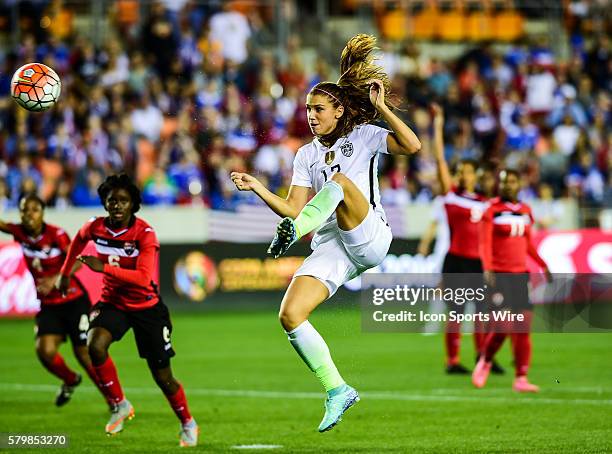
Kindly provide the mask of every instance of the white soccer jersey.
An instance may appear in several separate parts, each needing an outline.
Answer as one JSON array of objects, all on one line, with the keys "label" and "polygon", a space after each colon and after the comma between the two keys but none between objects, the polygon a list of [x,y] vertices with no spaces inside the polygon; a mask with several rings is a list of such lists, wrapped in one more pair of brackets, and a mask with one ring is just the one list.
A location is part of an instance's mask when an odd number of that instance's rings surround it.
[{"label": "white soccer jersey", "polygon": [[[347,137],[342,137],[330,148],[326,147],[317,139],[301,147],[294,158],[293,169],[292,185],[313,188],[317,193],[325,182],[329,180],[334,173],[340,172],[352,181],[360,190],[375,212],[386,222],[386,215],[380,201],[380,197],[378,181],[378,153],[388,153],[386,142],[387,136],[390,131],[370,124],[357,126]],[[320,227],[313,239],[313,247],[327,239],[337,231],[337,225],[335,213]]]}]

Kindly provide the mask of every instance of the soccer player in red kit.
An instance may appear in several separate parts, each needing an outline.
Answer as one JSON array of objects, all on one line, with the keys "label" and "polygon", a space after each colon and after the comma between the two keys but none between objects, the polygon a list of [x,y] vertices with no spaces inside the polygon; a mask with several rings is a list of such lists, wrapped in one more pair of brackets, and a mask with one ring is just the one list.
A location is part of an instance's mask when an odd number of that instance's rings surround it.
[{"label": "soccer player in red kit", "polygon": [[480,226],[481,254],[486,283],[492,288],[493,303],[504,304],[504,308],[512,307],[514,313],[523,314],[524,321],[511,323],[505,322],[498,322],[487,335],[480,358],[472,375],[472,382],[478,388],[482,388],[486,383],[492,364],[492,360],[510,331],[511,335],[516,372],[513,389],[518,392],[537,392],[540,388],[528,382],[527,377],[531,354],[530,328],[532,315],[528,293],[527,257],[531,257],[545,272],[550,282],[552,277],[544,260],[540,257],[531,240],[531,231],[534,221],[530,207],[517,199],[520,186],[520,178],[518,172],[511,170],[505,170],[500,173],[500,197],[492,200],[489,207],[484,214]]},{"label": "soccer player in red kit", "polygon": [[91,306],[88,295],[79,281],[73,274],[81,265],[68,269],[67,288],[65,297],[54,287],[70,244],[70,239],[67,233],[59,227],[44,222],[44,203],[37,195],[27,195],[20,200],[19,209],[21,223],[16,224],[0,221],[0,231],[11,234],[16,242],[20,243],[27,266],[34,279],[41,308],[36,317],[36,353],[43,366],[63,382],[57,394],[55,404],[60,407],[69,401],[75,389],[82,381],[81,375],[71,369],[58,352],[60,344],[70,337],[75,357],[96,384],[97,380],[86,346],[89,310]]},{"label": "soccer player in red kit", "polygon": [[[457,186],[453,186],[452,180],[444,154],[443,132],[444,120],[442,109],[434,103],[431,108],[433,115],[434,141],[434,149],[445,212],[450,234],[450,246],[443,264],[444,285],[453,288],[476,287],[482,285],[482,267],[479,251],[479,234],[478,225],[487,206],[487,198],[476,190],[477,182],[477,162],[470,160],[463,160],[458,163],[456,170]],[[448,321],[445,336],[446,358],[446,373],[451,374],[468,374],[469,370],[460,363],[459,356],[461,337],[460,323]],[[475,352],[480,352],[485,337],[484,326],[476,325],[474,331]],[[457,312],[464,311],[464,305],[453,305],[452,309]],[[493,373],[504,373],[500,366],[494,363]],[[475,282],[465,282],[469,278]]]},{"label": "soccer player in red kit", "polygon": [[[146,359],[153,378],[164,394],[181,423],[180,436],[180,446],[196,446],[198,437],[198,426],[189,411],[183,387],[173,376],[169,359],[175,355],[171,343],[172,326],[168,310],[160,297],[157,284],[154,279],[154,270],[158,264],[159,244],[153,228],[135,215],[141,204],[140,191],[126,174],[108,176],[97,190],[108,216],[93,218],[82,227],[72,243],[61,271],[61,289],[65,291],[69,286],[69,271],[77,259],[96,272],[103,273],[103,287],[101,299],[91,310],[88,345],[95,371],[108,399],[116,404],[105,430],[108,435],[113,435],[123,430],[124,420],[134,417],[134,408],[124,395],[115,366],[107,351],[111,343],[120,340],[129,329],[133,329],[140,357]],[[79,256],[88,241],[94,242],[98,256]]]}]

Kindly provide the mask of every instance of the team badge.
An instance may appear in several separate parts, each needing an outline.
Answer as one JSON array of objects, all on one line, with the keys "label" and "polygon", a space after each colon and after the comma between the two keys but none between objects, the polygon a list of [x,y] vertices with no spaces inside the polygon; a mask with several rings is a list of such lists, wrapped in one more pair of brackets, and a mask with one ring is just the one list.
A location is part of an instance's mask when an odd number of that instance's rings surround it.
[{"label": "team badge", "polygon": [[133,254],[136,249],[136,244],[133,242],[126,241],[124,244],[123,248],[127,255],[130,256]]},{"label": "team badge", "polygon": [[325,162],[327,165],[331,165],[335,158],[335,151],[328,151],[325,156]]},{"label": "team badge", "polygon": [[345,157],[349,157],[353,155],[354,150],[353,146],[351,142],[348,142],[340,146],[340,149],[342,153]]}]

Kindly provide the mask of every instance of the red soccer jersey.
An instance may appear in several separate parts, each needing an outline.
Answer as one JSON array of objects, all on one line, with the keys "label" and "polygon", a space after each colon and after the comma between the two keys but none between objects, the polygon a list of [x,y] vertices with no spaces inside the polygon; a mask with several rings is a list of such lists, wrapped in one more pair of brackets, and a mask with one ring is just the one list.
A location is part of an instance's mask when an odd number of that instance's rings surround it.
[{"label": "red soccer jersey", "polygon": [[[36,284],[43,278],[58,275],[60,271],[70,244],[70,238],[64,230],[56,226],[48,224],[43,224],[42,234],[35,238],[29,236],[22,224],[7,224],[15,241],[21,245],[27,266],[33,277]],[[69,288],[65,297],[54,287],[46,296],[38,293],[38,297],[43,305],[55,305],[72,301],[84,295],[84,290],[74,275],[71,279]]]},{"label": "red soccer jersey", "polygon": [[487,202],[485,197],[476,193],[471,193],[464,191],[459,191],[454,188],[444,196],[444,204],[447,217],[450,234],[450,242],[449,253],[461,257],[472,259],[479,259],[479,231],[478,226],[483,214],[487,207]]},{"label": "red soccer jersey", "polygon": [[531,230],[534,220],[529,206],[521,202],[513,203],[496,198],[492,200],[490,206],[485,212],[480,225],[481,257],[484,270],[509,273],[527,273],[527,256],[533,258],[540,267],[546,268],[546,264],[539,255],[531,240]]},{"label": "red soccer jersey", "polygon": [[158,264],[159,244],[154,230],[144,221],[135,217],[127,228],[117,231],[109,228],[107,218],[94,218],[82,227],[72,243],[62,270],[62,274],[66,274],[89,240],[94,241],[97,253],[97,257],[105,263],[103,273],[102,302],[112,304],[123,310],[142,310],[154,306],[159,300],[158,284],[154,280],[154,271]]}]

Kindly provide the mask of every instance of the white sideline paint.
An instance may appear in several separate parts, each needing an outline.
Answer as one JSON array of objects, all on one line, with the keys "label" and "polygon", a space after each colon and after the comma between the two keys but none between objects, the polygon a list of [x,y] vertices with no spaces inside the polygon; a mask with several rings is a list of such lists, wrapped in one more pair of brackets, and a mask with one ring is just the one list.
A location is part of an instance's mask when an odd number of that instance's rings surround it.
[{"label": "white sideline paint", "polygon": [[[491,396],[486,390],[463,390],[474,394],[472,395],[457,395],[436,393],[428,394],[406,393],[387,391],[368,391],[360,392],[360,397],[372,400],[393,401],[465,402],[484,403],[505,403],[564,404],[587,405],[612,405],[612,399],[558,398],[549,398],[537,396],[518,395],[512,392],[509,385],[506,397]],[[234,390],[194,388],[190,387],[186,389],[188,395],[217,396],[246,398],[293,399],[309,399],[322,400],[326,394],[322,392],[292,392],[257,390]],[[40,384],[8,383],[0,383],[0,391],[53,392],[57,391],[58,385]],[[126,394],[156,395],[162,392],[156,387],[127,387],[123,389]],[[81,386],[78,391],[91,392],[99,392],[92,386]],[[462,392],[456,389],[452,392]],[[493,388],[493,392],[499,391]]]},{"label": "white sideline paint", "polygon": [[232,446],[232,449],[243,450],[248,450],[267,449],[276,449],[283,448],[283,446],[281,445],[272,445],[258,444],[254,444],[252,445],[238,445]]}]

